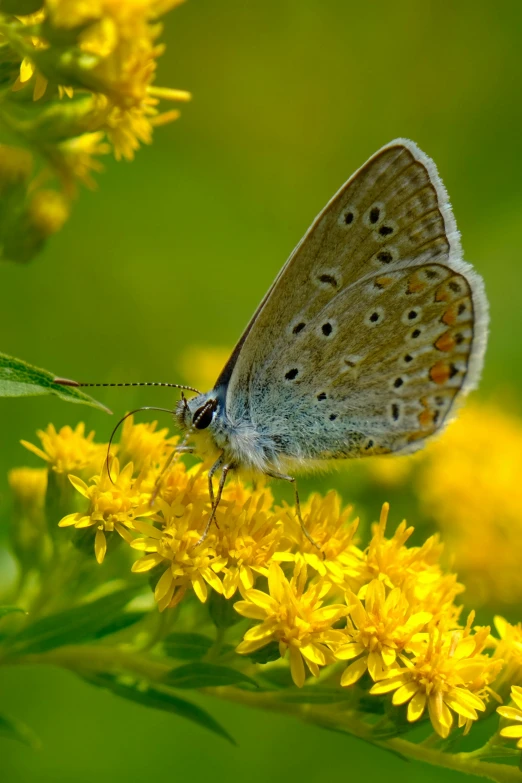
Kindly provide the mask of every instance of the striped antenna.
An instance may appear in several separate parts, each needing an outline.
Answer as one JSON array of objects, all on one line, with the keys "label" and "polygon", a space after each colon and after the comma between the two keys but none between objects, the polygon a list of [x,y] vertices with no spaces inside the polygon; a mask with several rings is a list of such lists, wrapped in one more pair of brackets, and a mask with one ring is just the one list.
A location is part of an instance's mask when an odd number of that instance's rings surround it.
[{"label": "striped antenna", "polygon": [[62,386],[83,387],[125,387],[148,386],[154,386],[176,388],[191,391],[197,394],[202,394],[199,390],[190,386],[171,383],[155,382],[143,382],[121,383],[96,383],[78,382],[73,380],[62,378],[54,378],[53,382]]}]

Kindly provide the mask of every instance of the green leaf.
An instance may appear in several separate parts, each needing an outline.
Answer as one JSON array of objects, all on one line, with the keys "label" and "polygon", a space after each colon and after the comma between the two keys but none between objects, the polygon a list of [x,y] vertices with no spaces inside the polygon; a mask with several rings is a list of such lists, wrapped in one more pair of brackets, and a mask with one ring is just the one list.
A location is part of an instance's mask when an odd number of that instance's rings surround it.
[{"label": "green leaf", "polygon": [[124,684],[111,674],[100,674],[83,678],[92,684],[105,688],[118,696],[148,707],[172,713],[192,721],[226,739],[235,745],[236,743],[227,731],[206,711],[190,702],[180,698],[159,686],[149,686],[145,691],[135,685]]},{"label": "green leaf", "polygon": [[106,625],[95,632],[94,637],[98,639],[126,629],[127,628],[141,621],[148,612],[142,610],[138,611],[127,611],[117,616]]},{"label": "green leaf", "polygon": [[10,605],[12,606],[0,606],[0,621],[4,617],[10,614],[15,613],[19,613],[26,614],[25,610],[19,607]]},{"label": "green leaf", "polygon": [[225,629],[245,619],[234,610],[232,600],[228,600],[222,595],[212,590],[209,598],[208,605],[210,617],[217,628]]},{"label": "green leaf", "polygon": [[39,739],[35,734],[32,729],[20,720],[5,714],[0,714],[0,736],[21,742],[34,750],[41,748],[41,743]]},{"label": "green leaf", "polygon": [[213,645],[213,641],[210,637],[195,633],[170,633],[163,641],[165,651],[168,656],[176,659],[185,660],[196,660],[205,656]]},{"label": "green leaf", "polygon": [[266,664],[278,660],[281,656],[278,643],[274,641],[261,648],[251,653],[247,657],[253,662],[259,664]]},{"label": "green leaf", "polygon": [[193,662],[174,669],[169,672],[163,680],[164,683],[172,687],[184,689],[195,689],[209,687],[214,687],[232,685],[242,685],[247,684],[256,688],[258,687],[255,681],[241,672],[229,667],[201,662]]},{"label": "green leaf", "polygon": [[49,394],[53,394],[68,402],[87,404],[111,414],[109,409],[74,386],[65,386],[54,382],[55,375],[45,370],[33,366],[22,360],[0,353],[0,397],[39,396]]},{"label": "green leaf", "polygon": [[99,637],[102,632],[111,634],[114,623],[119,621],[119,617],[127,603],[136,595],[137,591],[142,589],[142,584],[109,594],[89,603],[52,615],[37,620],[10,638],[7,643],[9,650],[14,649],[25,654],[44,652],[65,645],[76,644]]}]

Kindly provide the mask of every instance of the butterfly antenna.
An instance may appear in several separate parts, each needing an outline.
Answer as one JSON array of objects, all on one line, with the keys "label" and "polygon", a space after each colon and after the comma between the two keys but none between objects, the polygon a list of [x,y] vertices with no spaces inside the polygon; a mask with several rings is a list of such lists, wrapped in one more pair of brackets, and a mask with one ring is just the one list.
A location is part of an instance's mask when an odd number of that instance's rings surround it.
[{"label": "butterfly antenna", "polygon": [[191,391],[197,394],[201,394],[201,391],[195,388],[190,386],[171,383],[155,382],[141,382],[119,383],[101,383],[79,382],[64,378],[53,378],[54,383],[64,386],[79,387],[126,387],[149,386],[168,387]]},{"label": "butterfly antenna", "polygon": [[131,411],[124,415],[118,422],[112,431],[108,445],[106,460],[107,471],[110,480],[113,485],[115,483],[112,478],[110,470],[110,459],[111,455],[110,451],[115,434],[122,423],[128,418],[138,412],[143,411],[155,411],[164,412],[172,414],[175,412],[171,409],[152,406],[145,406]]}]

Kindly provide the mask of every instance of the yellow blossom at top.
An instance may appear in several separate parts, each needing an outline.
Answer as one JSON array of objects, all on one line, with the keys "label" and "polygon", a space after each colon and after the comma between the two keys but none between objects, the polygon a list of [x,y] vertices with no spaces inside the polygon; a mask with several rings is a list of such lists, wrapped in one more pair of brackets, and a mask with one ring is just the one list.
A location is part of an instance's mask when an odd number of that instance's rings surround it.
[{"label": "yellow blossom at top", "polygon": [[477,682],[482,691],[484,685],[494,680],[502,664],[482,654],[490,629],[485,627],[472,636],[468,625],[464,630],[449,630],[442,620],[431,626],[422,648],[411,657],[400,656],[404,667],[400,672],[390,670],[387,676],[372,687],[370,693],[378,695],[394,692],[392,702],[397,706],[407,703],[407,719],[411,722],[419,720],[427,708],[433,728],[442,737],[448,737],[454,721],[453,713],[457,714],[463,725],[467,721],[477,721],[479,712],[485,711],[484,697],[474,692]]},{"label": "yellow blossom at top", "polygon": [[111,534],[115,531],[130,544],[132,539],[127,529],[134,529],[136,517],[150,515],[149,496],[142,491],[143,475],[133,478],[133,463],[128,463],[120,473],[118,459],[112,458],[110,465],[110,477],[106,461],[100,475],[92,477],[92,485],[87,485],[82,479],[70,474],[69,479],[75,489],[89,501],[89,506],[86,512],[78,512],[67,515],[58,522],[60,527],[73,526],[78,529],[96,527],[94,546],[97,562],[102,564],[107,550],[107,541],[106,534]]},{"label": "yellow blossom at top", "polygon": [[366,587],[364,603],[353,594],[348,599],[351,605],[347,628],[347,641],[336,650],[336,659],[341,660],[356,660],[348,666],[341,678],[341,685],[348,686],[358,681],[367,670],[374,681],[381,679],[396,665],[397,655],[410,648],[413,637],[421,631],[432,618],[431,612],[413,610],[399,587],[387,591],[382,581],[376,578]]},{"label": "yellow blossom at top", "polygon": [[343,641],[343,633],[333,629],[333,625],[349,611],[347,606],[340,604],[324,605],[324,601],[331,589],[331,584],[321,579],[307,586],[308,575],[306,564],[296,564],[292,578],[288,580],[280,566],[273,561],[269,568],[268,583],[269,595],[255,588],[244,592],[245,600],[234,603],[234,607],[241,616],[262,621],[246,632],[243,640],[236,649],[238,653],[247,655],[274,641],[278,642],[281,658],[288,651],[293,682],[299,687],[303,687],[306,677],[305,664],[314,676],[318,676],[320,667],[334,662],[335,658],[330,647]]},{"label": "yellow blossom at top", "polygon": [[67,425],[57,431],[53,424],[49,424],[46,430],[38,430],[37,433],[42,445],[41,449],[26,440],[21,441],[23,446],[47,462],[50,469],[63,474],[80,471],[91,463],[95,455],[100,454],[100,447],[93,443],[94,431],[85,436],[85,424],[81,422],[73,429]]}]

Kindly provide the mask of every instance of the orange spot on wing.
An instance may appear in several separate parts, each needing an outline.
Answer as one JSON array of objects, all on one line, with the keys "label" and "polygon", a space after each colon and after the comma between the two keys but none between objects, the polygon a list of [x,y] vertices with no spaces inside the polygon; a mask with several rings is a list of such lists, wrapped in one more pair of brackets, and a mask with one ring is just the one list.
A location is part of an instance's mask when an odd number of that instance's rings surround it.
[{"label": "orange spot on wing", "polygon": [[456,342],[450,331],[446,331],[438,338],[434,345],[437,350],[445,352],[449,352],[453,350],[456,346]]},{"label": "orange spot on wing", "polygon": [[447,363],[443,361],[439,361],[430,368],[429,375],[430,379],[438,385],[442,385],[448,381],[451,375],[451,371],[450,367]]},{"label": "orange spot on wing", "polygon": [[427,286],[426,282],[420,279],[415,272],[408,280],[408,285],[407,292],[409,294],[422,292]]},{"label": "orange spot on wing", "polygon": [[377,285],[382,288],[388,287],[392,282],[393,284],[393,278],[389,277],[380,277],[376,279],[376,281]]},{"label": "orange spot on wing", "polygon": [[452,325],[456,322],[458,314],[458,305],[454,304],[447,309],[443,315],[441,321],[447,325]]}]

